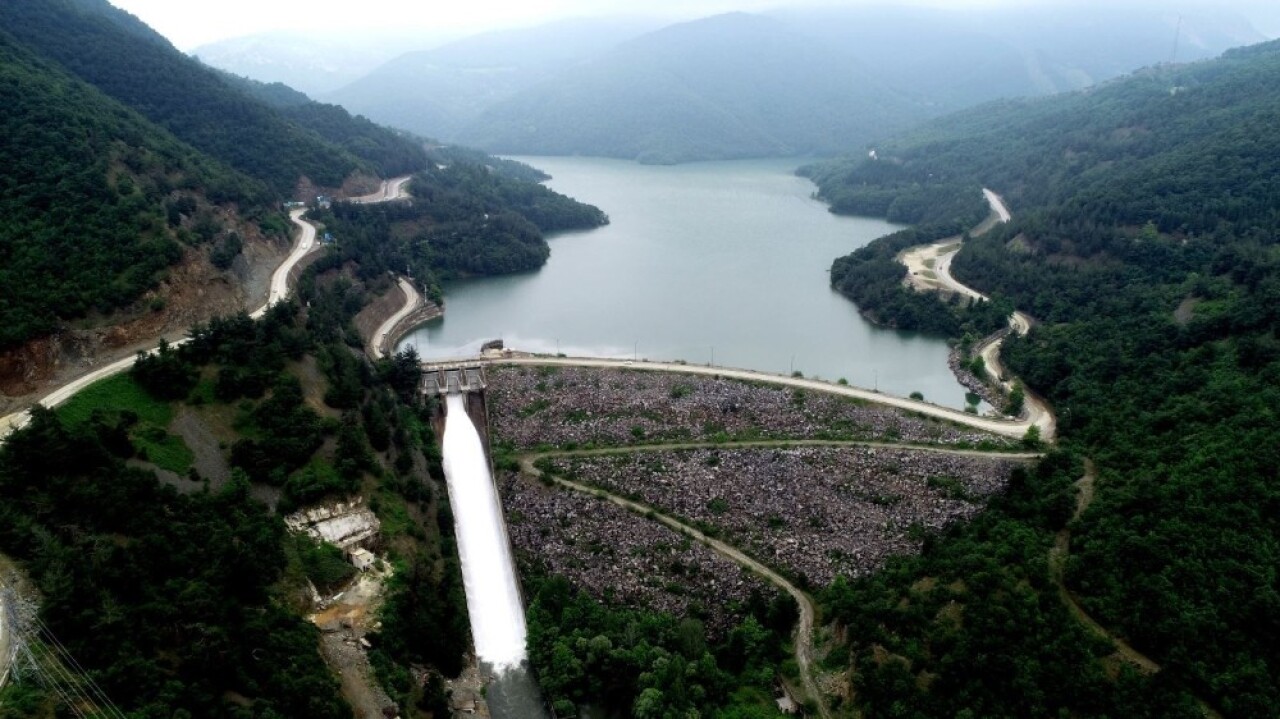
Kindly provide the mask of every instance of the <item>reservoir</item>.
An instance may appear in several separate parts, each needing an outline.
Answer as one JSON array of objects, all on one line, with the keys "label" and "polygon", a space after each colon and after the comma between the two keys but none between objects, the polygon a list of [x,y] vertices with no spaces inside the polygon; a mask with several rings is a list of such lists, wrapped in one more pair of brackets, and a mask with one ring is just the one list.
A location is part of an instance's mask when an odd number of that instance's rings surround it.
[{"label": "reservoir", "polygon": [[600,158],[515,157],[552,175],[549,188],[603,209],[612,221],[606,228],[550,236],[551,258],[541,270],[522,274],[455,281],[445,284],[446,316],[422,326],[401,341],[429,360],[477,355],[484,341],[501,338],[513,350],[588,356],[674,360],[834,379],[903,396],[919,390],[929,402],[963,408],[965,391],[948,370],[944,340],[875,327],[859,315],[855,305],[829,288],[831,261],[899,228],[882,220],[835,216],[811,196],[815,185],[793,174],[799,160],[757,160],[654,166]]}]

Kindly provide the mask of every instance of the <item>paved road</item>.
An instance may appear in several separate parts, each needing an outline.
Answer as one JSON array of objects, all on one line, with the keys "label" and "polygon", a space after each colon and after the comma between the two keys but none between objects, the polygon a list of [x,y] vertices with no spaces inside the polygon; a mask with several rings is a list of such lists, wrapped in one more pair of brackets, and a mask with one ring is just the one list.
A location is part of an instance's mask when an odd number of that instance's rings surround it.
[{"label": "paved road", "polygon": [[[267,303],[250,313],[251,317],[257,318],[265,314],[270,305],[286,299],[289,293],[288,281],[289,275],[298,262],[315,248],[316,228],[301,217],[306,210],[297,209],[290,213],[291,220],[301,231],[291,253],[272,275]],[[39,400],[39,404],[49,408],[59,406],[75,394],[93,383],[130,369],[136,361],[136,355],[130,355],[81,376],[54,390]],[[25,410],[0,418],[0,441],[13,431],[25,426],[30,420],[29,412]],[[173,341],[172,346],[179,346],[187,340],[183,338]]]},{"label": "paved road", "polygon": [[991,208],[998,216],[1000,222],[1005,224],[1013,218],[1002,198],[993,191],[987,188],[983,188],[982,192]]},{"label": "paved road", "polygon": [[[830,719],[831,714],[813,676],[813,649],[812,640],[816,611],[811,597],[773,570],[729,544],[704,534],[697,529],[643,504],[610,493],[603,490],[553,475],[550,479],[561,486],[582,493],[602,498],[624,508],[655,520],[701,543],[727,559],[749,569],[789,594],[798,603],[799,619],[795,635],[795,654],[800,675],[806,691],[817,704],[820,715],[825,719]],[[540,477],[544,474],[535,467],[533,456],[525,456],[520,459],[522,471],[531,476]]]},{"label": "paved road", "polygon": [[1023,460],[1043,458],[1043,453],[985,451],[916,444],[859,440],[828,440],[780,439],[776,440],[757,440],[714,442],[679,442],[644,444],[573,450],[552,450],[530,453],[534,459],[547,458],[587,457],[616,455],[633,453],[709,449],[731,450],[736,449],[810,447],[858,447],[909,450],[968,457]]},{"label": "paved road", "polygon": [[351,198],[352,203],[369,204],[388,201],[409,198],[407,186],[412,178],[410,175],[382,181],[380,189],[368,195]]},{"label": "paved road", "polygon": [[316,227],[302,218],[306,209],[295,209],[290,214],[291,221],[300,228],[301,233],[290,254],[275,271],[272,276],[268,298],[266,304],[249,314],[252,318],[262,317],[270,306],[287,298],[289,294],[289,276],[298,262],[315,248]]},{"label": "paved road", "polygon": [[505,356],[498,358],[465,358],[423,364],[428,369],[440,364],[477,364],[590,367],[627,369],[715,376],[781,385],[843,396],[903,409],[1008,437],[1021,438],[1032,424],[1041,426],[1042,439],[1049,442],[1053,436],[1052,416],[1045,417],[1033,411],[1026,418],[1012,419],[984,417],[930,403],[816,379],[786,376],[753,370],[642,360],[637,361],[605,358],[527,356]]},{"label": "paved road", "polygon": [[421,305],[421,297],[412,283],[402,276],[398,281],[400,287],[405,296],[405,303],[399,310],[380,325],[374,332],[371,350],[375,360],[386,356],[385,347],[388,334],[395,326],[399,322]]},{"label": "paved road", "polygon": [[[291,220],[301,231],[289,255],[272,275],[267,302],[249,314],[254,318],[262,317],[272,304],[285,300],[290,293],[289,282],[290,274],[303,258],[318,247],[316,243],[316,227],[303,218],[306,209],[295,209],[290,214]],[[51,408],[63,403],[76,393],[95,382],[127,370],[133,365],[137,355],[132,355],[92,371],[54,390],[39,400],[39,404]],[[407,176],[386,181],[380,191],[364,198],[356,198],[362,202],[377,202],[394,200],[407,197],[407,185],[411,178]],[[26,425],[30,419],[29,411],[24,410],[0,418],[0,441],[10,433]],[[178,339],[171,344],[180,346],[186,339]]]}]

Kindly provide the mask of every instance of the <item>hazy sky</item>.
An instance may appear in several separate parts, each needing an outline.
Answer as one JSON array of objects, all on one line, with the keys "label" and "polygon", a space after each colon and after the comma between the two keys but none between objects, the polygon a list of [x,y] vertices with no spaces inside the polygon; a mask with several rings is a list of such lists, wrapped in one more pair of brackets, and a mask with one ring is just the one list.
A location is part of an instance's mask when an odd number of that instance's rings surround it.
[{"label": "hazy sky", "polygon": [[[308,32],[363,32],[382,31],[399,34],[420,30],[433,35],[457,35],[469,32],[531,24],[564,17],[625,14],[688,19],[732,10],[755,11],[785,6],[850,4],[850,0],[839,2],[815,0],[221,0],[217,2],[192,2],[188,0],[110,0],[113,4],[138,16],[184,51],[210,41],[274,30],[290,29]],[[1147,1],[1163,6],[1185,4],[1210,8],[1227,5],[1244,13],[1264,35],[1280,35],[1280,0],[1203,0],[1188,3]],[[1050,0],[853,0],[878,4],[917,4],[952,7],[982,7],[1036,4]]]}]

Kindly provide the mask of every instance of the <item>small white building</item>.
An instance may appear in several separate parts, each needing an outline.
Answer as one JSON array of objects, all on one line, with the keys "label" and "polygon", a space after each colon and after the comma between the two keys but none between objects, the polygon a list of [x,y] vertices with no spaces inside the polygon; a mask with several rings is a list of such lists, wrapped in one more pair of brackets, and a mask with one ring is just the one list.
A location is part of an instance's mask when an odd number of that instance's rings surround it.
[{"label": "small white building", "polygon": [[377,561],[376,556],[368,550],[363,548],[358,547],[350,550],[348,554],[350,561],[355,568],[360,571],[365,571],[371,569]]}]

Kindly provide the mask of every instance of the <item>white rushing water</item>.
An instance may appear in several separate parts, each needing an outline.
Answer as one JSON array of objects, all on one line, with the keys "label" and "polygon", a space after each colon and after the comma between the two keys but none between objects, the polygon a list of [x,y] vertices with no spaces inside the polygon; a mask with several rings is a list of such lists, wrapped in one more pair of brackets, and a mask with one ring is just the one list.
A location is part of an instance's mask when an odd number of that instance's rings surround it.
[{"label": "white rushing water", "polygon": [[526,624],[501,510],[480,437],[466,410],[465,396],[448,395],[446,421],[443,442],[443,462],[453,514],[474,644],[478,658],[499,673],[519,666],[525,659]]}]

